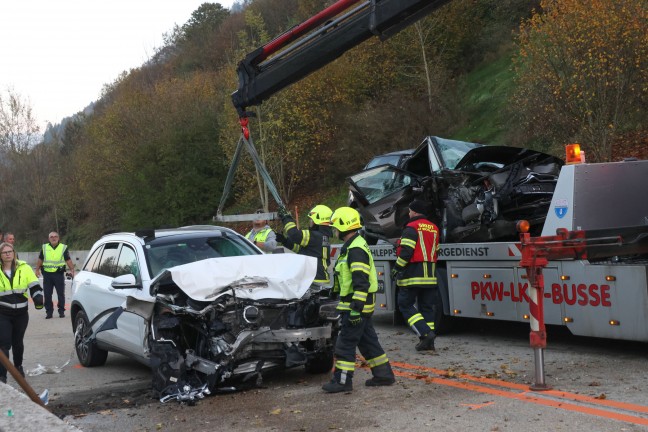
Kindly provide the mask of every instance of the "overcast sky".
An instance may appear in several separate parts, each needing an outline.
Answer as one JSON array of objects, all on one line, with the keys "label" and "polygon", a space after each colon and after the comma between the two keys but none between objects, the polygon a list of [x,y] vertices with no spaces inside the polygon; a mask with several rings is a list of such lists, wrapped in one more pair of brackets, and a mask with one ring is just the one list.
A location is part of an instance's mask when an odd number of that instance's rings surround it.
[{"label": "overcast sky", "polygon": [[[161,47],[163,34],[171,31],[175,24],[182,25],[187,22],[191,15],[205,0],[2,0],[0,4],[0,93],[6,95],[7,87],[11,88],[29,102],[43,132],[48,121],[54,124],[84,108],[99,97],[103,86],[113,82],[122,71],[140,66],[153,55],[155,47]],[[233,0],[213,0],[227,8],[231,7]]]}]

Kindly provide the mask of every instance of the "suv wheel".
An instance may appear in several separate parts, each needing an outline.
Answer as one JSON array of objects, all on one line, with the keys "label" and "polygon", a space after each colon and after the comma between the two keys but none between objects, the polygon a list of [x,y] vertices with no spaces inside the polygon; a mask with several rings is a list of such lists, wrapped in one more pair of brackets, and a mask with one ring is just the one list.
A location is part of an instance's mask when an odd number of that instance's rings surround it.
[{"label": "suv wheel", "polygon": [[80,364],[86,367],[100,366],[106,363],[108,352],[97,347],[95,341],[88,341],[87,338],[91,332],[89,321],[86,315],[83,311],[79,311],[76,315],[75,320],[75,348]]}]

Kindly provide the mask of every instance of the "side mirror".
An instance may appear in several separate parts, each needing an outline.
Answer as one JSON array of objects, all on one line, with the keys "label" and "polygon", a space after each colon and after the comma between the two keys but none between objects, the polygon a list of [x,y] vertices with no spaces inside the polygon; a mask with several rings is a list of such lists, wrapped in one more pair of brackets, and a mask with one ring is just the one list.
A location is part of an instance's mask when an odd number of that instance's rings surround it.
[{"label": "side mirror", "polygon": [[117,277],[112,281],[111,286],[115,289],[124,289],[137,288],[141,288],[141,285],[137,281],[135,275],[131,274],[126,274]]}]

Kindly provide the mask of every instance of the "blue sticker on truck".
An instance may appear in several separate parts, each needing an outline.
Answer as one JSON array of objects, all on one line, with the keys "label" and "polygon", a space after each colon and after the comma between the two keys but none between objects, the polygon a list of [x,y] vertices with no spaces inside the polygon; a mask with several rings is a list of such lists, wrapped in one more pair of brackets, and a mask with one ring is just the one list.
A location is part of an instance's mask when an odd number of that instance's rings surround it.
[{"label": "blue sticker on truck", "polygon": [[555,200],[554,205],[555,213],[558,218],[562,218],[567,214],[568,210],[568,201],[565,199],[559,199]]}]

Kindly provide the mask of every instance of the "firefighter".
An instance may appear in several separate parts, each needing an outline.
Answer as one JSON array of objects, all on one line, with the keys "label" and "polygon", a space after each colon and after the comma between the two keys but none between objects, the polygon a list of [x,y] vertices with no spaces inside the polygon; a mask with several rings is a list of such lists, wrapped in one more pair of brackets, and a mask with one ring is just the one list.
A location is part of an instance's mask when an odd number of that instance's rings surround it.
[{"label": "firefighter", "polygon": [[302,230],[298,229],[296,224],[290,213],[283,207],[278,208],[278,214],[284,226],[283,230],[283,234],[277,233],[276,240],[293,252],[304,255],[317,258],[317,274],[314,282],[322,286],[330,285],[330,280],[328,269],[330,262],[330,239],[332,235],[332,231],[330,225],[330,220],[332,212],[330,208],[325,205],[319,204],[312,208],[308,214],[309,220],[309,226],[308,230]]},{"label": "firefighter", "polygon": [[372,370],[373,377],[365,382],[365,386],[389,386],[396,381],[388,359],[380,344],[372,322],[372,316],[375,306],[375,294],[378,287],[377,274],[372,255],[365,240],[358,232],[361,227],[360,215],[355,209],[348,207],[341,207],[334,212],[331,219],[333,228],[337,231],[338,238],[344,242],[335,269],[334,291],[339,292],[340,300],[337,308],[341,314],[341,327],[335,347],[336,362],[332,380],[323,386],[323,390],[329,393],[348,392],[352,390],[352,382],[355,366],[356,346]]},{"label": "firefighter", "polygon": [[[267,253],[273,252],[277,247],[276,234],[268,224],[268,221],[263,219],[255,219],[253,222],[253,226],[246,236],[246,238],[252,242],[263,251]],[[255,214],[261,214],[265,213],[263,209],[258,209]]]},{"label": "firefighter", "polygon": [[[397,250],[397,259],[391,274],[398,288],[398,306],[408,324],[419,337],[419,342],[414,348],[418,351],[435,350],[434,341],[436,337],[434,319],[434,307],[438,293],[437,281],[435,273],[435,269],[439,244],[439,231],[437,226],[425,217],[431,210],[431,205],[420,199],[415,199],[409,206],[409,220],[404,229]],[[414,304],[418,303],[418,310]]]}]

